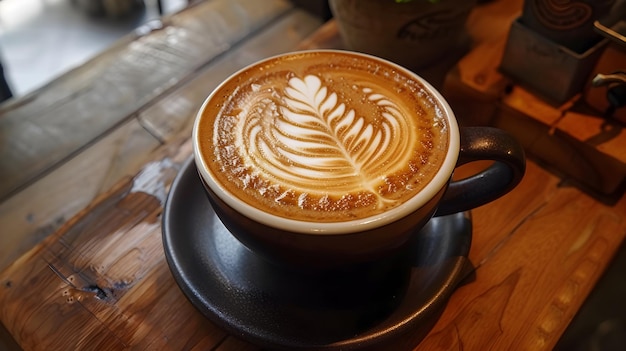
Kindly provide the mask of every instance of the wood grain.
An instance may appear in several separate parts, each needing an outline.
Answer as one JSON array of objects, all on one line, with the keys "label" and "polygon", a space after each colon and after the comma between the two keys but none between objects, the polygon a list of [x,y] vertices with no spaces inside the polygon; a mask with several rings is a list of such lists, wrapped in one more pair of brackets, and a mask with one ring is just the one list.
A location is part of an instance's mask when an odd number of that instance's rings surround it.
[{"label": "wood grain", "polygon": [[40,350],[89,348],[115,350],[130,348],[139,345],[144,349],[185,349],[194,345],[217,344],[225,336],[224,332],[215,328],[198,313],[184,297],[172,278],[164,259],[161,238],[160,219],[163,203],[161,196],[182,162],[190,153],[190,147],[183,147],[181,153],[147,165],[132,181],[122,182],[73,219],[69,221],[55,234],[13,264],[3,273],[0,302],[3,307],[1,316],[3,323],[9,330],[16,331],[13,336],[23,348]]},{"label": "wood grain", "polygon": [[[4,307],[0,318],[21,345],[27,349],[91,347],[146,349],[188,349],[204,345],[219,346],[220,350],[257,349],[251,345],[231,337],[207,321],[189,304],[173,281],[162,254],[159,216],[163,204],[160,195],[168,186],[176,170],[190,152],[189,142],[181,140],[177,152],[150,163],[131,181],[122,182],[46,240],[15,262],[0,275],[0,303]],[[520,186],[503,198],[473,211],[474,240],[469,260],[476,266],[474,278],[458,289],[430,334],[421,344],[409,336],[399,341],[400,349],[430,350],[435,349],[508,349],[521,344],[532,350],[549,349],[554,345],[603,270],[626,233],[626,198],[613,207],[602,204],[572,187],[557,187],[559,179],[531,162],[526,177]],[[179,344],[182,334],[186,344]]]},{"label": "wood grain", "polygon": [[[167,144],[178,136],[191,134],[191,128],[195,114],[205,98],[215,86],[231,73],[258,59],[295,49],[299,42],[320,26],[321,21],[300,10],[292,9],[266,26],[264,30],[243,40],[239,45],[196,72],[185,83],[154,99],[149,105],[138,110],[133,117],[85,148],[77,155],[63,162],[54,170],[43,176],[36,182],[0,203],[0,227],[4,233],[0,237],[0,270],[48,235],[54,232],[59,226],[124,177],[133,177],[145,163],[154,158],[153,152],[161,145]],[[279,33],[290,33],[279,41],[273,40]]]},{"label": "wood grain", "polygon": [[0,200],[5,199],[76,153],[99,137],[132,117],[141,108],[147,105],[157,97],[188,79],[191,74],[239,42],[291,8],[289,1],[275,0],[262,2],[245,0],[217,0],[205,1],[163,20],[146,25],[122,40],[104,54],[98,56],[88,63],[18,101],[3,106],[0,115]]},{"label": "wood grain", "polygon": [[[562,187],[546,186],[544,191],[537,192],[534,184],[540,179],[531,181],[527,178],[512,194],[525,193],[528,201],[539,197],[533,211],[519,221],[514,222],[514,227],[490,250],[480,255],[475,249],[469,257],[477,266],[474,280],[459,288],[451,300],[447,309],[431,334],[418,349],[429,350],[434,345],[454,339],[456,347],[444,349],[501,349],[546,350],[552,349],[601,274],[626,235],[626,197],[613,207],[604,205],[573,187]],[[501,215],[490,204],[473,212],[475,238],[486,236],[500,228],[492,219]],[[555,178],[531,162],[528,177],[539,177],[546,180]],[[475,240],[472,249],[482,246]],[[488,333],[495,330],[496,335]]]},{"label": "wood grain", "polygon": [[[234,72],[256,61],[281,53],[297,49],[300,42],[314,31],[322,24],[320,20],[300,10],[292,10],[266,26],[262,32],[247,39],[235,48],[217,57],[207,66],[195,73],[193,78],[167,96],[154,101],[152,105],[138,113],[138,118],[142,125],[161,141],[166,142],[180,133],[186,133],[191,134],[191,129],[194,118],[204,100],[217,85]],[[281,36],[281,40],[275,39]]]},{"label": "wood grain", "polygon": [[47,236],[55,232],[62,224],[84,208],[100,194],[109,190],[112,185],[124,177],[132,177],[146,161],[145,155],[161,144],[134,119],[125,123],[93,145],[35,183],[8,199],[0,203],[0,227],[2,231],[0,238],[0,270]]}]

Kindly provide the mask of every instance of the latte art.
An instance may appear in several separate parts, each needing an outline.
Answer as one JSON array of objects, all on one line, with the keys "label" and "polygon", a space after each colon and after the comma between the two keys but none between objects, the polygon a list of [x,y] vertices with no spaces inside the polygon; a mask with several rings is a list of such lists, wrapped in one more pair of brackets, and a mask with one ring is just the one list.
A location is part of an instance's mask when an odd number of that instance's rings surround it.
[{"label": "latte art", "polygon": [[276,179],[289,190],[298,192],[300,202],[311,196],[322,196],[326,195],[339,197],[356,189],[380,196],[378,202],[385,201],[379,192],[381,169],[391,172],[409,162],[409,154],[405,153],[403,157],[398,159],[411,141],[406,118],[393,102],[369,88],[362,89],[366,98],[363,103],[380,106],[382,119],[371,123],[338,100],[337,93],[329,91],[317,76],[309,75],[301,79],[297,77],[291,78],[280,102],[265,98],[250,101],[251,105],[240,113],[234,135],[239,155],[244,156],[243,164],[255,170],[253,176],[265,179]]},{"label": "latte art", "polygon": [[418,192],[439,169],[447,147],[446,126],[437,102],[417,82],[385,65],[336,54],[336,60],[326,62],[303,54],[298,60],[269,62],[262,66],[239,73],[240,79],[223,84],[213,95],[223,97],[223,101],[204,111],[203,122],[199,126],[200,145],[214,177],[235,196],[255,207],[283,217],[317,221],[345,221],[369,216],[397,206]]}]

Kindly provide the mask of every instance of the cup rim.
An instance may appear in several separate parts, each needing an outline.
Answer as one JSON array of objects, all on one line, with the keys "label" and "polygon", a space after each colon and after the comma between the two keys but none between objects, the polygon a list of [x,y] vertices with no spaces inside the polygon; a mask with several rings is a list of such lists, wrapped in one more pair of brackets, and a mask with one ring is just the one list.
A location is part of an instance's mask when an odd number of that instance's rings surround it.
[{"label": "cup rim", "polygon": [[[293,51],[271,56],[248,65],[236,71],[214,88],[205,100],[196,114],[192,134],[192,142],[195,164],[203,181],[217,197],[240,214],[264,225],[289,232],[301,234],[331,235],[338,234],[349,234],[371,230],[390,224],[419,210],[437,195],[448,183],[456,165],[460,148],[460,135],[457,121],[451,108],[441,93],[422,77],[406,68],[385,59],[364,53],[335,49],[314,49],[308,50]],[[311,53],[335,53],[347,55],[351,55],[382,62],[417,80],[429,94],[435,98],[443,111],[448,130],[448,148],[443,162],[436,174],[423,189],[402,204],[387,211],[371,216],[348,221],[334,222],[321,222],[298,220],[275,215],[265,212],[239,199],[216,181],[212,175],[197,145],[199,123],[206,107],[222,86],[250,68],[280,57]]]}]

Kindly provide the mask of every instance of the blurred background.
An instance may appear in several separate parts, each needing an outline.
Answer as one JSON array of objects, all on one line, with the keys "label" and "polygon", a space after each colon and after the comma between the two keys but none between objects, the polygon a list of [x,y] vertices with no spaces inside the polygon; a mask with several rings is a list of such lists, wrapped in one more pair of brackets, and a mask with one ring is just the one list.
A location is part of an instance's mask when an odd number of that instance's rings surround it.
[{"label": "blurred background", "polygon": [[[0,0],[0,56],[7,82],[15,96],[22,96],[42,86],[56,77],[88,60],[108,47],[120,38],[146,23],[160,17],[158,0],[143,0],[143,6],[132,6],[110,9],[108,13],[100,6],[96,5],[104,0]],[[163,13],[167,14],[179,11],[188,4],[188,0],[161,0]],[[129,5],[134,0],[122,0]]]}]

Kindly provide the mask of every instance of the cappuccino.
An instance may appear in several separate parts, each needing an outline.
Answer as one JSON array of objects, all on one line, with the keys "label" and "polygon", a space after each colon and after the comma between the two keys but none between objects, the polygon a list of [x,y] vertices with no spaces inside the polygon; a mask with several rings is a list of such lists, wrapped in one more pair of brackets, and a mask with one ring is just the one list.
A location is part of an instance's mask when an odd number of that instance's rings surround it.
[{"label": "cappuccino", "polygon": [[409,73],[391,64],[362,55],[337,51],[304,51],[271,58],[241,70],[219,86],[207,100],[196,122],[197,153],[216,182],[233,196],[262,211],[285,218],[315,222],[342,222],[373,216],[399,206],[421,191],[438,172],[448,152],[449,128],[444,109],[436,97]]}]

